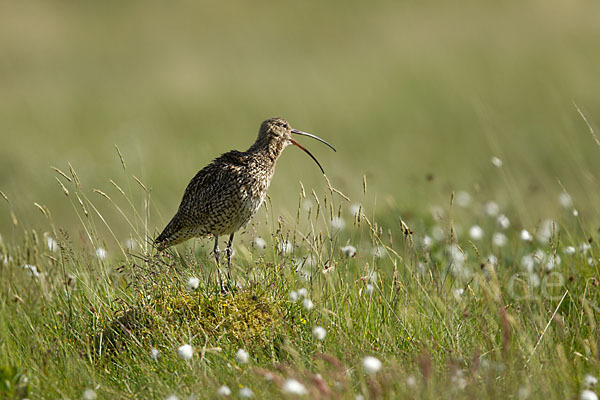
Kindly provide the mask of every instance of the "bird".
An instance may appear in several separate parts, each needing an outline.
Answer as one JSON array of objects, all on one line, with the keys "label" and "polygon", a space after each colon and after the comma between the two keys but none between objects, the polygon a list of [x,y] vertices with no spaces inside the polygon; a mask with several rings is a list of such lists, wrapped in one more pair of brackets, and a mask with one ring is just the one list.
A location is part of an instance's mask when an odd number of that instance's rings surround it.
[{"label": "bird", "polygon": [[220,251],[218,241],[220,236],[229,235],[226,249],[227,263],[227,276],[230,280],[232,246],[235,233],[247,224],[261,207],[274,174],[276,163],[285,148],[290,145],[296,146],[308,154],[316,163],[324,175],[324,169],[312,153],[295,140],[294,135],[306,136],[320,141],[336,151],[334,147],[326,141],[315,135],[295,129],[284,118],[274,117],[262,122],[255,142],[244,152],[233,150],[221,155],[199,171],[190,181],[185,191],[177,212],[154,242],[159,253],[172,246],[179,244],[191,238],[213,236],[214,240],[213,252],[219,271],[219,280],[223,291],[223,285],[220,270]]}]

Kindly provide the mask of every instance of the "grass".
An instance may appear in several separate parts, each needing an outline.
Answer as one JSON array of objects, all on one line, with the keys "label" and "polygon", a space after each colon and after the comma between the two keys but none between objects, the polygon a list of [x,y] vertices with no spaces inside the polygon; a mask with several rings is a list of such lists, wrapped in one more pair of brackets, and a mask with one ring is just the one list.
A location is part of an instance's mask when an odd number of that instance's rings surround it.
[{"label": "grass", "polygon": [[[257,398],[281,397],[286,378],[300,381],[311,396],[343,398],[438,397],[451,393],[463,397],[565,398],[579,395],[587,374],[598,375],[599,356],[597,318],[598,284],[597,232],[584,229],[584,220],[572,214],[572,204],[552,221],[526,227],[508,211],[502,224],[492,206],[464,193],[452,195],[446,206],[427,216],[373,217],[333,188],[309,195],[301,189],[295,219],[275,218],[268,205],[236,243],[232,294],[219,294],[216,267],[205,240],[158,256],[147,247],[149,196],[142,181],[131,178],[134,197],[145,198],[145,208],[136,208],[131,198],[99,192],[93,201],[85,195],[85,181],[73,170],[56,173],[81,224],[82,238],[55,228],[48,210],[40,208],[48,218],[48,233],[24,232],[20,243],[1,243],[3,297],[1,318],[3,395],[10,397],[79,398],[89,388],[102,398],[165,398],[171,394],[180,396],[217,397],[217,390],[224,384],[236,393],[243,387],[250,388]],[[132,227],[133,241],[116,245],[115,239],[98,234],[100,226],[112,231],[98,204],[108,202]],[[367,355],[383,361],[382,370],[369,375],[361,363]],[[194,347],[194,356],[186,362],[178,356],[177,349],[185,343]],[[248,364],[236,362],[236,352],[244,348],[250,355]],[[321,340],[312,335],[314,326],[324,327],[327,335]],[[481,238],[465,229],[475,223],[483,230]],[[199,278],[197,289],[187,287],[190,276]],[[533,240],[522,240],[522,229],[529,229]],[[152,349],[158,350],[159,357],[151,357]],[[364,198],[369,197],[366,180]],[[261,234],[266,245],[256,240]]]},{"label": "grass", "polygon": [[[297,379],[313,398],[577,398],[589,386],[585,375],[600,376],[598,315],[600,196],[598,148],[589,131],[598,133],[599,100],[598,4],[587,2],[399,2],[327,4],[320,2],[285,3],[169,4],[153,0],[136,3],[117,2],[57,4],[42,2],[0,3],[0,343],[0,398],[90,398],[90,389],[100,398],[214,398],[223,384],[237,397],[241,387],[251,388],[256,398],[282,398],[286,379]],[[277,114],[289,119],[293,127],[318,134],[338,148],[334,155],[316,142],[303,142],[325,166],[327,181],[304,154],[289,148],[280,159],[266,204],[245,230],[236,235],[232,295],[216,294],[217,278],[210,240],[191,241],[160,256],[148,245],[175,210],[185,185],[199,168],[224,151],[249,147],[262,120]],[[371,375],[362,367],[366,355],[382,360],[382,369]],[[177,349],[185,343],[194,347],[192,360],[180,359]],[[239,348],[249,352],[248,364],[235,361]],[[312,335],[316,325],[327,330],[322,341]],[[199,278],[196,290],[187,289],[190,277]],[[573,202],[565,207],[558,199],[566,193]],[[490,162],[494,155],[504,162],[499,169]],[[521,238],[525,228],[532,240]]]}]

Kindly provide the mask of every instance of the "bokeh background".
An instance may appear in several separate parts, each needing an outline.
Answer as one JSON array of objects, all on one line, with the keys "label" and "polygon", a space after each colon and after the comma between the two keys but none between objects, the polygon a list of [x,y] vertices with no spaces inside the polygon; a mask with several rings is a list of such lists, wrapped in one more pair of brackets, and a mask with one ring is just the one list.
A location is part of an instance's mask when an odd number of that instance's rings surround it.
[{"label": "bokeh background", "polygon": [[[451,191],[466,190],[483,200],[493,199],[531,223],[558,209],[557,197],[564,185],[585,218],[598,221],[600,152],[572,102],[580,106],[594,129],[600,120],[600,2],[588,0],[418,2],[414,1],[360,2],[283,1],[171,2],[149,1],[25,1],[0,3],[0,190],[10,198],[10,205],[0,198],[0,233],[6,237],[21,229],[46,224],[33,202],[48,206],[56,224],[67,228],[79,224],[71,204],[64,197],[50,165],[68,172],[70,162],[91,197],[93,188],[116,194],[109,181],[137,176],[152,192],[152,226],[159,230],[175,210],[188,180],[212,158],[231,149],[245,150],[255,138],[261,120],[273,116],[285,117],[297,128],[317,134],[337,146],[337,154],[305,137],[302,141],[323,164],[334,186],[381,213],[420,214],[436,203],[449,202]],[[299,180],[308,188],[322,191],[326,185],[316,165],[298,149],[290,148],[282,156],[270,191],[277,213],[293,213],[298,203]],[[128,170],[123,172],[114,145],[124,154]],[[489,160],[495,155],[504,162],[499,170]],[[367,198],[363,194],[363,174],[370,184]],[[11,211],[19,219],[18,229],[12,224]]]}]

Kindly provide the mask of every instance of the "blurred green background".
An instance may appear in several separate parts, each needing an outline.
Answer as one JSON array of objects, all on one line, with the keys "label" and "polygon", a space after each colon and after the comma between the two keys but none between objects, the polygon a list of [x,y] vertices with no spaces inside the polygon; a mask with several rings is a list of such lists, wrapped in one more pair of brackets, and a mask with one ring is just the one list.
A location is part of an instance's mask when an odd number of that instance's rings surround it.
[{"label": "blurred green background", "polygon": [[[518,211],[521,218],[532,223],[558,208],[556,199],[563,183],[586,218],[598,220],[600,152],[572,103],[577,102],[594,128],[600,119],[600,2],[588,0],[543,0],[530,2],[496,1],[281,2],[25,1],[0,3],[0,188],[11,200],[10,206],[0,199],[0,233],[8,237],[14,230],[10,216],[11,207],[23,227],[36,227],[45,221],[32,202],[48,206],[58,226],[70,227],[79,224],[49,165],[67,172],[70,161],[87,191],[97,188],[111,194],[117,193],[107,180],[124,178],[114,145],[120,146],[129,170],[152,189],[152,228],[160,229],[175,210],[188,180],[215,156],[234,148],[244,151],[254,140],[261,120],[274,116],[286,117],[294,127],[317,134],[337,146],[337,154],[307,138],[301,141],[319,158],[334,185],[358,201],[374,203],[379,211],[423,213],[433,204],[448,202],[452,190],[464,190]],[[295,213],[299,183],[322,192],[326,185],[316,165],[298,149],[289,148],[280,160],[270,192],[277,212]],[[490,163],[491,156],[501,157],[505,165],[499,170]],[[362,196],[362,176],[369,178],[368,199]]]}]

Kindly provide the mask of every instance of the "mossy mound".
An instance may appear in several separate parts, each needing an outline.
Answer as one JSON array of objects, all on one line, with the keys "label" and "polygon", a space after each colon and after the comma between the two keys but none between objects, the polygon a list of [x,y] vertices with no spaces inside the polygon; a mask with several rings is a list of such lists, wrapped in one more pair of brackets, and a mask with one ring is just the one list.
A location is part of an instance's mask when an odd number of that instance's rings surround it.
[{"label": "mossy mound", "polygon": [[110,349],[127,347],[128,343],[135,342],[155,346],[165,339],[171,341],[175,339],[182,340],[191,336],[210,336],[222,339],[226,337],[228,342],[241,343],[251,342],[255,344],[261,342],[266,344],[274,334],[283,330],[284,318],[284,300],[275,298],[258,287],[244,289],[232,294],[213,294],[207,295],[199,291],[190,292],[182,290],[160,290],[149,296],[144,296],[145,300],[136,306],[121,312],[103,329],[101,335],[105,342],[104,347]]}]

